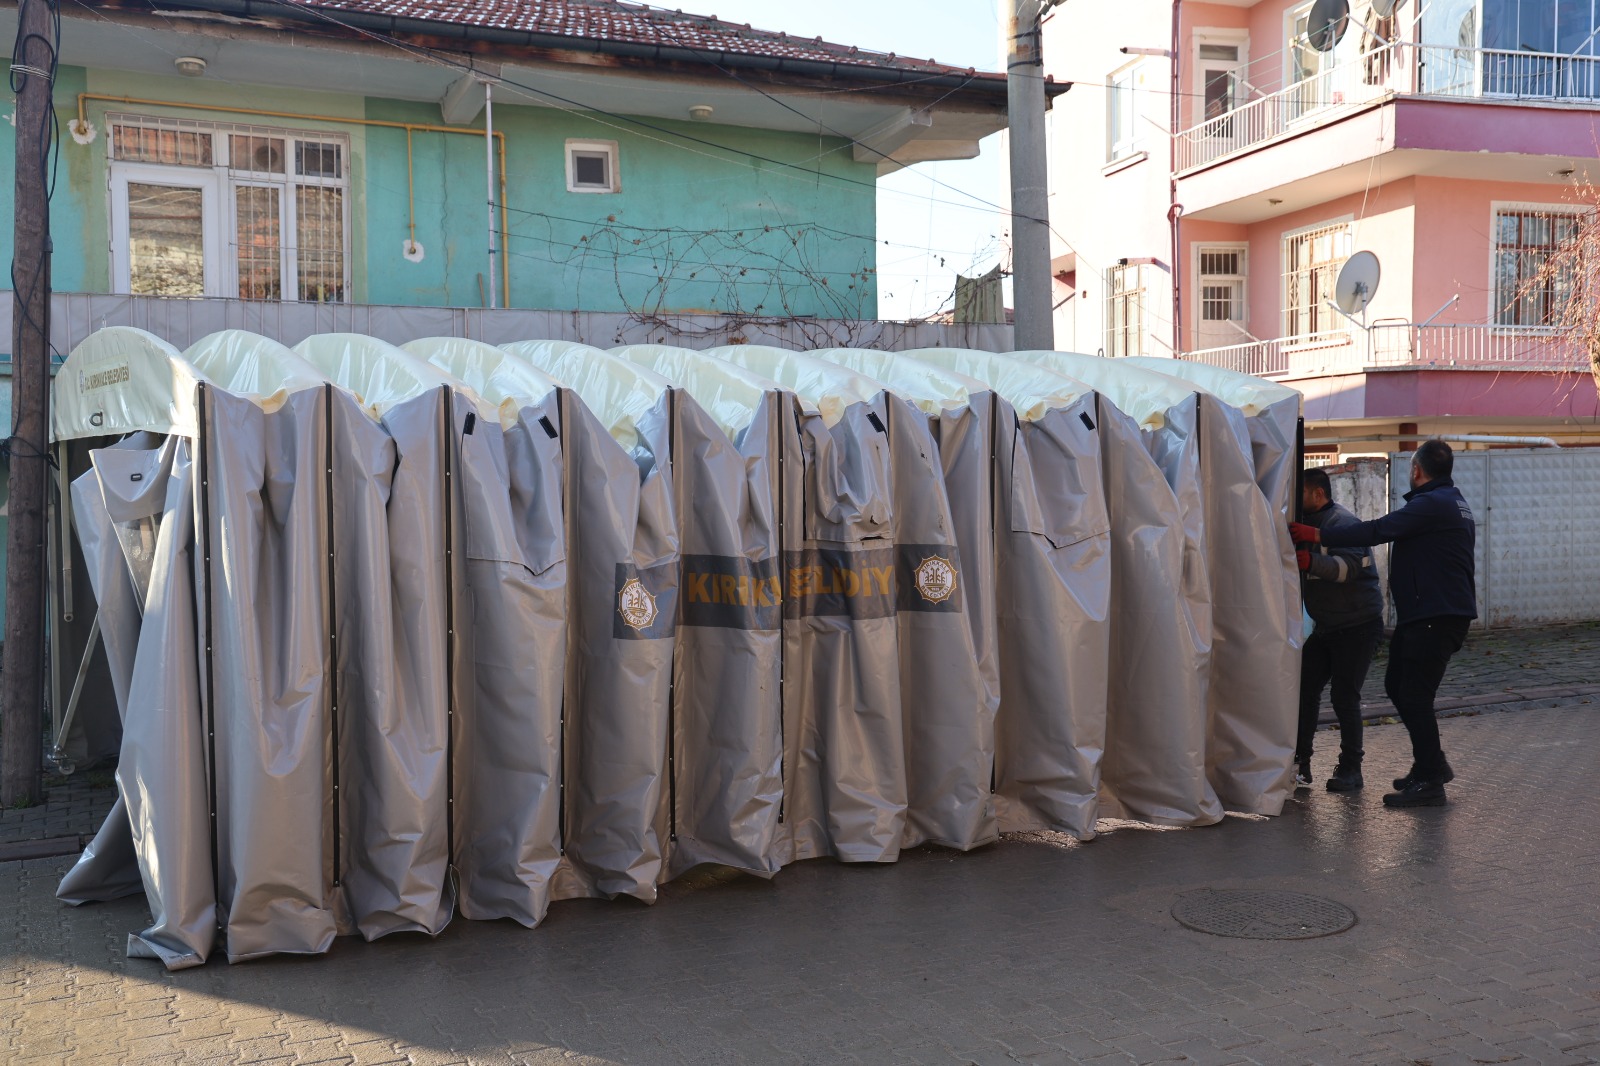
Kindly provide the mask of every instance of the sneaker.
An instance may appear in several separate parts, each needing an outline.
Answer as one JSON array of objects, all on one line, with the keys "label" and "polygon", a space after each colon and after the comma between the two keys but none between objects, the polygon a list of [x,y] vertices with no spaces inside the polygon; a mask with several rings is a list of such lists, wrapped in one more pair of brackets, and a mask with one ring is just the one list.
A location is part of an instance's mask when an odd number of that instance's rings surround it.
[{"label": "sneaker", "polygon": [[1306,761],[1298,764],[1294,777],[1294,785],[1296,789],[1310,788],[1313,783],[1310,762]]},{"label": "sneaker", "polygon": [[1383,796],[1383,802],[1386,807],[1401,808],[1445,805],[1447,801],[1443,782],[1438,780],[1432,781],[1415,781],[1403,789]]},{"label": "sneaker", "polygon": [[1359,766],[1346,764],[1341,762],[1326,783],[1326,790],[1332,792],[1350,792],[1362,789],[1365,785]]},{"label": "sneaker", "polygon": [[[1417,768],[1415,763],[1405,776],[1393,780],[1393,787],[1398,792],[1402,792],[1417,780]],[[1443,771],[1439,778],[1441,785],[1453,781],[1455,776],[1447,760],[1443,764]]]}]

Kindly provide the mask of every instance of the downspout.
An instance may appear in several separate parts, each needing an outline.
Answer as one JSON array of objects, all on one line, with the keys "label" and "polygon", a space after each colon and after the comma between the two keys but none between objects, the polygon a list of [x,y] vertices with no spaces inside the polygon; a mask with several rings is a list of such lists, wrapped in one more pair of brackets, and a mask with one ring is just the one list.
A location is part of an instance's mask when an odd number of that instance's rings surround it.
[{"label": "downspout", "polygon": [[1173,0],[1172,12],[1171,53],[1169,155],[1169,204],[1168,217],[1171,233],[1171,257],[1173,341],[1172,355],[1176,358],[1183,350],[1182,285],[1180,231],[1180,219],[1183,209],[1177,200],[1176,164],[1177,146],[1181,120],[1180,67],[1179,61],[1181,0]]},{"label": "downspout", "polygon": [[496,200],[492,86],[487,80],[484,84],[485,98],[484,104],[485,126],[486,195],[488,215],[488,264],[487,279],[488,307],[495,310],[498,302],[495,297],[496,259]]}]

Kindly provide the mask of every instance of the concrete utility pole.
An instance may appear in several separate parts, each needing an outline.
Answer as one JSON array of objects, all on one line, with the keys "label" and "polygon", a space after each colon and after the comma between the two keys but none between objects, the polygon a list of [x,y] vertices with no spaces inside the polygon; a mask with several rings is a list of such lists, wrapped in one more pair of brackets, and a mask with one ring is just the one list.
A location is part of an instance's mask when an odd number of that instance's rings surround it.
[{"label": "concrete utility pole", "polygon": [[1013,291],[1015,316],[1014,340],[1016,350],[1054,350],[1053,334],[1045,120],[1045,87],[1042,54],[1041,15],[1049,0],[1001,0],[1013,4],[1006,32],[1011,190]]},{"label": "concrete utility pole", "polygon": [[50,260],[46,167],[56,41],[52,6],[44,0],[22,0],[19,7],[17,38],[11,66],[11,82],[16,89],[13,374],[13,425],[10,431],[9,528],[3,680],[0,690],[0,801],[7,807],[33,803],[42,797],[40,777],[44,683],[44,597],[47,494]]}]

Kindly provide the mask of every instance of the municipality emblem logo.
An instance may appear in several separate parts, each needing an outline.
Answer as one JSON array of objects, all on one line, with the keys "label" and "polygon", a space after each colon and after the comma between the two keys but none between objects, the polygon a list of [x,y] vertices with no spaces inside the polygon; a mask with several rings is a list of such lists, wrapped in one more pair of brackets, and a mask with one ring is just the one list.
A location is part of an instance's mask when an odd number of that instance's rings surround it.
[{"label": "municipality emblem logo", "polygon": [[623,585],[619,593],[619,613],[624,623],[637,632],[647,628],[655,621],[658,611],[655,598],[637,578],[629,578]]},{"label": "municipality emblem logo", "polygon": [[938,603],[945,601],[956,591],[957,581],[956,570],[949,560],[942,557],[935,556],[926,558],[914,570],[914,584],[920,595],[929,602]]}]

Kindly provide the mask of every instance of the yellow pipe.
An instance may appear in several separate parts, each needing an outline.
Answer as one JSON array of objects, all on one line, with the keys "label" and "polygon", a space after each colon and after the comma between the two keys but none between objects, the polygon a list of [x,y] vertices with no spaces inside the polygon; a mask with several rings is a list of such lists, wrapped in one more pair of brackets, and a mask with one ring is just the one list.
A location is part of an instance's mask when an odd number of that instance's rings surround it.
[{"label": "yellow pipe", "polygon": [[[136,106],[152,106],[277,118],[400,129],[408,132],[408,186],[411,182],[410,135],[414,132],[430,132],[476,136],[482,136],[484,132],[467,127],[333,116],[240,107],[201,104],[85,92],[77,94],[79,123],[86,123],[86,102],[90,100]],[[501,220],[500,247],[505,250],[507,242],[508,214],[505,202],[506,172],[506,138],[502,131],[494,131],[499,164],[501,196]],[[502,254],[504,305],[510,307],[509,257]],[[414,208],[413,204],[412,236],[414,241]]]},{"label": "yellow pipe", "polygon": [[413,130],[406,129],[408,184],[408,230],[410,246],[415,247],[414,173],[413,168]]}]

